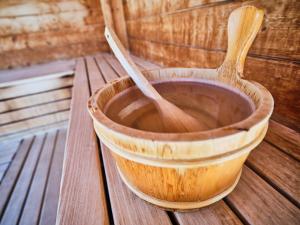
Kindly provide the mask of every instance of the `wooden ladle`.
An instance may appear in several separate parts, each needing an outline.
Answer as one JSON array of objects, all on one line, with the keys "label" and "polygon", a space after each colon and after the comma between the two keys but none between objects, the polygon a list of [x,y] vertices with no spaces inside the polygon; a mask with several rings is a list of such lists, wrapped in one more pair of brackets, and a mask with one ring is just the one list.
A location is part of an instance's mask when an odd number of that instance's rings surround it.
[{"label": "wooden ladle", "polygon": [[157,108],[162,118],[163,124],[166,132],[185,132],[200,131],[205,128],[200,124],[198,120],[186,113],[175,105],[163,98],[154,88],[139,70],[122,44],[112,29],[106,26],[105,31],[105,36],[110,46],[116,57],[129,75],[133,80],[137,86],[143,93],[146,96],[152,100]]}]

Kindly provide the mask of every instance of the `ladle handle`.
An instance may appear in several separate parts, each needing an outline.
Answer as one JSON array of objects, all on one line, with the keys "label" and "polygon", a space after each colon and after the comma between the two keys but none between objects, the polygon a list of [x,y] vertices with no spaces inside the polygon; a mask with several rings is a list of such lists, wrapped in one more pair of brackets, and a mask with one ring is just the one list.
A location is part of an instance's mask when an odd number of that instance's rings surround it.
[{"label": "ladle handle", "polygon": [[242,77],[243,77],[243,71],[245,59],[249,49],[255,38],[259,30],[262,23],[264,14],[263,10],[258,9],[253,6],[244,6],[235,10],[230,14],[228,22],[228,47],[226,56],[224,61],[218,71],[220,76],[223,78],[232,80],[234,82]]},{"label": "ladle handle", "polygon": [[143,93],[145,95],[150,98],[154,100],[157,100],[162,98],[160,95],[153,87],[140,71],[137,67],[136,65],[131,58],[129,54],[118,38],[114,31],[110,27],[106,26],[105,29],[105,36],[113,52],[123,67],[129,75],[134,81],[135,83]]}]

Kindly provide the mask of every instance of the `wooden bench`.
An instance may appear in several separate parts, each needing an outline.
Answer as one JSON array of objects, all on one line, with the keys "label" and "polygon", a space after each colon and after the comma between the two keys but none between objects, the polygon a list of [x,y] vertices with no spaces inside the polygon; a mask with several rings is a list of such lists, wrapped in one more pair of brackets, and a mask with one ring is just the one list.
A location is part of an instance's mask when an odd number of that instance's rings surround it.
[{"label": "wooden bench", "polygon": [[69,115],[75,60],[58,61],[45,64],[32,66],[25,68],[10,70],[4,70],[0,71],[0,141],[23,136],[30,133],[31,135],[37,131],[49,129],[49,127],[53,127],[64,126],[67,122]]},{"label": "wooden bench", "polygon": [[[270,124],[270,128],[266,137],[262,144],[252,152],[244,167],[242,177],[234,191],[226,198],[210,206],[194,212],[185,213],[177,212],[168,212],[145,202],[133,194],[122,182],[118,174],[112,157],[106,146],[99,142],[93,129],[92,121],[87,112],[87,101],[90,95],[106,83],[125,74],[121,66],[111,54],[100,54],[93,57],[89,56],[77,60],[75,72],[75,77],[71,107],[71,115],[67,140],[57,219],[57,225],[74,224],[177,224],[293,224],[300,224],[300,165],[299,161],[300,147],[300,134],[272,120]],[[159,66],[135,57],[133,58],[142,70],[159,68]]]}]

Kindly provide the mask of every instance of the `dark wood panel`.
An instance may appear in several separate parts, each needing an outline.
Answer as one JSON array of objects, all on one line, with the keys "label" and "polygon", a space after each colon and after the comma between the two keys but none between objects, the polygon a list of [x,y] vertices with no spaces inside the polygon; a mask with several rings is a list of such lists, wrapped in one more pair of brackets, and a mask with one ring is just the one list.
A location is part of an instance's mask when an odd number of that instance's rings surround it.
[{"label": "dark wood panel", "polygon": [[243,219],[248,224],[266,225],[270,224],[295,224],[299,223],[300,217],[300,210],[283,196],[274,189],[267,183],[250,169],[244,166],[243,173],[239,182],[237,186],[233,192],[226,198],[226,202],[228,202]]},{"label": "dark wood panel", "polygon": [[261,31],[258,34],[249,52],[249,55],[278,58],[289,60],[300,60],[300,55],[299,51],[300,45],[298,39],[300,35],[300,29],[296,22],[299,17],[300,4],[299,1],[279,1],[274,0],[270,1],[259,1],[233,2],[229,1],[223,4],[213,4],[208,7],[199,8],[195,7],[189,10],[185,10],[164,15],[153,16],[130,21],[127,22],[128,32],[129,37],[151,41],[188,46],[192,46],[196,48],[219,51],[226,51],[227,45],[227,23],[229,15],[233,10],[243,5],[248,4],[254,5],[265,10],[265,16]]},{"label": "dark wood panel", "polygon": [[85,63],[83,59],[79,59],[76,68],[75,72],[74,89],[72,99],[70,120],[65,153],[59,205],[57,220],[57,224],[100,224],[108,224],[109,221],[105,196],[98,148],[95,133],[94,135],[92,122],[86,108],[88,99],[90,95]]},{"label": "dark wood panel", "polygon": [[247,165],[254,169],[256,173],[263,177],[274,186],[282,192],[297,205],[300,207],[300,194],[299,190],[300,182],[300,162],[299,162],[270,144],[263,142],[251,153],[247,161]]},{"label": "dark wood panel", "polygon": [[[254,80],[262,84],[271,92],[275,100],[275,114],[284,115],[285,120],[295,124],[295,125],[300,131],[300,119],[299,115],[300,111],[300,104],[294,104],[299,101],[298,96],[300,96],[300,67],[297,63],[280,61],[268,59],[263,59],[252,57],[247,57],[244,72],[245,79]],[[215,68],[220,66],[225,56],[225,52],[214,51],[177,45],[165,44],[160,43],[134,39],[129,39],[132,52],[137,55],[166,66],[175,67],[186,67]]]}]

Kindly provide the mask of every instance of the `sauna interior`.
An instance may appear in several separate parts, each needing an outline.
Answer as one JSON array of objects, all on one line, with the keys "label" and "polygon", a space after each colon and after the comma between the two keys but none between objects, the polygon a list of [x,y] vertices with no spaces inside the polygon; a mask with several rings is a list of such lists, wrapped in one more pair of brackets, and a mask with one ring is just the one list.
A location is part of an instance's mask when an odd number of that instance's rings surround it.
[{"label": "sauna interior", "polygon": [[[300,0],[245,0],[241,1],[217,0],[29,0],[2,0],[0,4],[0,225],[44,225],[123,224],[127,225],[162,224],[300,224],[300,37]],[[265,138],[249,155],[243,166],[240,180],[230,194],[214,203],[193,211],[172,210],[158,207],[143,200],[124,183],[118,172],[120,168],[116,167],[115,156],[107,142],[98,138],[94,129],[94,124],[88,112],[88,103],[91,96],[106,85],[112,84],[128,74],[113,53],[104,35],[105,25],[112,28],[141,72],[145,74],[170,68],[201,68],[214,69],[219,67],[226,57],[228,36],[227,28],[229,16],[234,10],[247,6],[254,6],[264,12],[263,21],[247,55],[240,77],[253,83],[259,83],[270,92],[274,100],[274,108]],[[227,100],[230,110],[222,114],[222,125],[216,123],[209,130],[246,119],[253,111],[246,100],[242,100],[233,95],[228,99],[222,99],[226,93],[219,92],[220,104]],[[125,99],[119,98],[113,103],[109,113],[112,120],[123,123],[113,118],[129,104]],[[161,129],[154,124],[146,125],[142,123],[130,127],[157,132]],[[164,85],[169,92],[186,93],[183,87]],[[203,94],[209,88],[201,85],[187,88]],[[167,176],[183,176],[185,168],[170,171]],[[145,181],[142,185],[151,188],[147,173],[141,173]],[[165,183],[164,188],[171,191],[173,183]],[[134,98],[145,98],[142,94],[133,92]],[[214,113],[219,107],[212,105],[208,110]],[[183,95],[176,99],[187,105]],[[201,108],[201,100],[194,104]],[[161,170],[161,177],[166,176]]]}]

